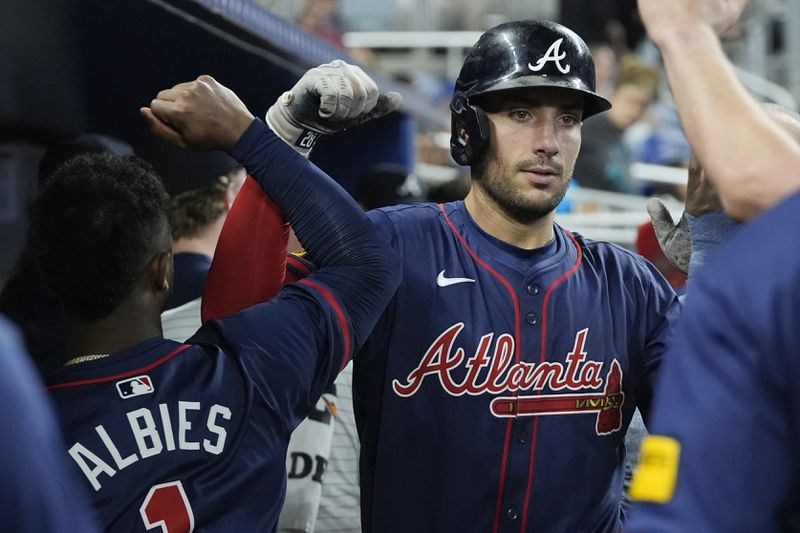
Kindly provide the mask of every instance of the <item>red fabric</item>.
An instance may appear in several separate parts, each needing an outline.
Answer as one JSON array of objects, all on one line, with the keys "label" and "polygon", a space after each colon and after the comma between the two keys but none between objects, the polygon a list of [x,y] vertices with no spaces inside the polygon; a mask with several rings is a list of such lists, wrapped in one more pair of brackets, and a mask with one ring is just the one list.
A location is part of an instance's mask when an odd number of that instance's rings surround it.
[{"label": "red fabric", "polygon": [[685,286],[686,280],[684,276],[668,259],[664,254],[658,242],[654,227],[651,221],[647,221],[638,227],[637,235],[635,246],[638,253],[655,265],[664,276],[672,287],[676,289]]},{"label": "red fabric", "polygon": [[223,317],[274,297],[285,282],[289,228],[280,211],[252,178],[248,176],[227,217],[216,249],[203,294],[201,314],[203,322]]}]

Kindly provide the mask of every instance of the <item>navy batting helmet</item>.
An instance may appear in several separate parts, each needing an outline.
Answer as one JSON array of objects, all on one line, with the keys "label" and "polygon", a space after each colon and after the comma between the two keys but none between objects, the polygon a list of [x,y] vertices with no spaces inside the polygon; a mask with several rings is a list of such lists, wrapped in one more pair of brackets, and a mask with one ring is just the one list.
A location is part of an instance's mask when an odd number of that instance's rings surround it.
[{"label": "navy batting helmet", "polygon": [[574,32],[559,24],[546,21],[527,20],[504,23],[485,32],[468,54],[461,69],[450,105],[452,120],[451,153],[455,161],[462,165],[470,165],[488,148],[489,124],[485,113],[471,100],[475,97],[487,93],[519,88],[544,86],[558,87],[578,92],[583,96],[583,118],[608,110],[612,104],[595,92],[595,72],[594,63],[586,43]]}]

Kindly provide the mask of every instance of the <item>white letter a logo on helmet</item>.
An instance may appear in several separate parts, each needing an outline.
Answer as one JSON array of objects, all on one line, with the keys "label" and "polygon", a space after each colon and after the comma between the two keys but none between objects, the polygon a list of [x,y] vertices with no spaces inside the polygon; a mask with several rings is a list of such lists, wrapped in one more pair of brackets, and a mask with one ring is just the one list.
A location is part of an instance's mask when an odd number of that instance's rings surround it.
[{"label": "white letter a logo on helmet", "polygon": [[543,57],[538,60],[535,66],[529,63],[528,66],[531,71],[538,72],[543,68],[548,61],[553,61],[561,73],[566,74],[570,72],[570,65],[562,66],[561,61],[566,58],[566,52],[560,52],[560,46],[564,38],[562,37],[552,43]]}]

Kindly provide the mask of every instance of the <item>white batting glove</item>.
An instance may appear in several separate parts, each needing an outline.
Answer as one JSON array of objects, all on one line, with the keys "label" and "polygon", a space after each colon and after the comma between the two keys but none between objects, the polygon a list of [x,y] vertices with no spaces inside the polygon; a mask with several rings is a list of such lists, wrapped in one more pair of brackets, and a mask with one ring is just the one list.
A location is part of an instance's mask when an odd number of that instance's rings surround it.
[{"label": "white batting glove", "polygon": [[267,111],[266,122],[273,131],[298,152],[307,157],[321,134],[331,134],[363,123],[386,114],[399,108],[402,102],[401,94],[394,92],[380,93],[376,83],[359,67],[337,60],[308,70],[292,89],[284,93]]}]

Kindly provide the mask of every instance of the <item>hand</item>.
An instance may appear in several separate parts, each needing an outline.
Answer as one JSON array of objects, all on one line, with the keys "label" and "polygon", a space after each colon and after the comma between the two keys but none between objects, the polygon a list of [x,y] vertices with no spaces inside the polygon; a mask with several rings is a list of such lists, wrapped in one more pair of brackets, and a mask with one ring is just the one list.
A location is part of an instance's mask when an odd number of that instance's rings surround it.
[{"label": "hand", "polygon": [[150,125],[151,131],[176,146],[201,150],[227,150],[231,148],[255,118],[235,94],[208,75],[202,75],[194,81],[179,84],[170,89],[160,91],[149,107],[144,107],[139,110]]},{"label": "hand", "polygon": [[653,223],[657,239],[666,257],[679,271],[688,276],[692,248],[691,235],[686,210],[676,225],[674,222],[672,216],[666,206],[658,198],[652,198],[647,205],[647,211]]},{"label": "hand", "polygon": [[686,206],[686,212],[690,215],[697,217],[712,212],[722,210],[721,202],[711,181],[706,178],[704,170],[694,152],[689,160]]},{"label": "hand", "polygon": [[685,30],[690,26],[699,23],[711,27],[718,36],[731,28],[740,17],[749,0],[638,0],[639,13],[649,36],[657,45],[661,43],[662,36],[669,34],[672,30]]},{"label": "hand", "polygon": [[396,110],[402,103],[401,94],[394,92],[381,94],[375,82],[359,68],[339,60],[308,70],[290,91],[285,92],[267,112],[266,120],[271,129],[299,152],[306,155],[310,152],[320,134],[330,134],[358,125]]}]

